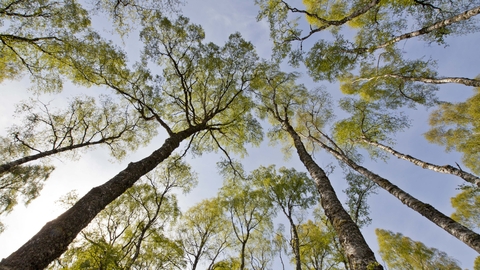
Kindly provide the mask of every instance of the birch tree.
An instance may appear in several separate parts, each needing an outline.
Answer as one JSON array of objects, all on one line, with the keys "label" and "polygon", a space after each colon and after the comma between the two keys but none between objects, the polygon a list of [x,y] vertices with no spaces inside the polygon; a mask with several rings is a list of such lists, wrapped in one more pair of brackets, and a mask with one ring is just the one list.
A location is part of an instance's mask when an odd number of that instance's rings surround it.
[{"label": "birch tree", "polygon": [[479,181],[478,176],[465,171],[460,168],[456,168],[451,165],[438,165],[400,152],[392,147],[396,143],[392,135],[406,129],[410,126],[410,119],[404,114],[395,110],[390,110],[385,106],[383,101],[375,102],[366,102],[362,100],[356,100],[349,98],[345,98],[340,101],[340,107],[352,115],[349,118],[343,119],[334,124],[334,138],[337,144],[346,149],[354,147],[362,148],[368,151],[371,158],[380,158],[385,159],[389,158],[377,150],[381,150],[398,158],[408,161],[417,166],[437,172],[449,174],[457,176],[469,183],[478,185]]},{"label": "birch tree", "polygon": [[[275,55],[282,58],[290,54],[290,60],[294,63],[304,61],[311,76],[316,80],[326,80],[333,81],[349,75],[356,67],[360,67],[375,70],[375,65],[379,70],[379,64],[384,62],[393,64],[387,66],[402,69],[405,65],[401,64],[404,60],[397,64],[394,60],[398,61],[401,56],[395,46],[400,41],[413,38],[421,38],[427,42],[444,43],[445,37],[451,35],[467,34],[478,30],[476,23],[472,18],[480,12],[479,2],[475,1],[459,1],[453,2],[431,1],[345,1],[303,1],[303,5],[282,0],[257,0],[256,3],[260,8],[258,19],[265,19],[269,22],[271,37],[274,41]],[[385,73],[381,71],[375,73],[375,76],[392,75],[399,74],[397,82],[409,83],[415,81],[425,81],[430,80],[438,82],[436,73],[422,73],[422,67],[431,67],[432,62],[415,60],[410,67],[415,67],[420,63],[419,69],[413,68],[411,74],[405,73],[406,69],[401,73],[397,73],[391,69]],[[303,49],[303,43],[306,39],[315,41],[311,48]],[[353,32],[351,40],[345,37],[344,32],[347,28]],[[463,78],[466,84],[477,84],[478,80]],[[322,33],[332,38],[330,39],[315,39]],[[462,78],[454,79],[449,82],[462,83]],[[299,43],[298,49],[292,49],[295,42]],[[360,74],[359,78],[371,78]],[[407,78],[418,78],[412,80]]]},{"label": "birch tree", "polygon": [[306,222],[299,225],[299,231],[300,239],[302,239],[302,244],[300,250],[302,266],[306,269],[318,270],[329,269],[350,269],[349,267],[342,249],[338,249],[339,245],[336,241],[338,240],[334,230],[328,224],[323,222],[324,220],[314,219],[316,220],[307,220]]},{"label": "birch tree", "polygon": [[235,171],[229,169],[224,172],[225,178],[224,184],[219,193],[222,203],[225,212],[230,221],[233,233],[235,243],[233,248],[238,254],[237,258],[239,263],[238,269],[244,270],[259,264],[261,269],[271,262],[273,255],[269,251],[270,245],[264,247],[262,242],[267,242],[269,234],[267,232],[272,230],[272,218],[273,214],[272,203],[263,193],[263,190],[254,188],[247,180],[252,176],[246,176],[240,168]]},{"label": "birch tree", "polygon": [[[303,130],[298,136],[309,140],[322,148],[339,160],[343,164],[349,167],[358,173],[371,180],[397,198],[409,207],[425,217],[444,230],[466,244],[473,249],[480,253],[480,236],[470,229],[456,222],[432,206],[421,201],[406,192],[388,180],[376,174],[367,168],[363,167],[360,163],[361,159],[355,151],[356,149],[344,151],[335,140],[331,138],[321,130],[320,126],[308,124],[315,121],[315,119],[302,118],[298,121],[303,121],[303,126],[310,126],[310,129]],[[383,121],[392,125],[385,125],[386,129],[382,129],[382,121],[376,121],[370,122],[370,125],[361,126],[356,132],[354,128],[352,133],[369,134],[378,138],[387,139],[391,136],[390,132],[395,132],[399,126],[387,115],[381,114]],[[312,118],[317,114],[322,117],[321,108],[300,107],[298,110],[300,114],[311,115]],[[364,116],[361,121],[355,123],[369,123],[370,120]],[[316,97],[321,100],[325,99],[326,93],[322,93]],[[342,133],[338,137],[341,142],[344,138]],[[315,95],[311,95],[310,100],[315,99]],[[322,106],[328,108],[328,103]],[[346,122],[339,122],[344,124]]]},{"label": "birch tree", "polygon": [[187,148],[197,154],[207,151],[215,151],[245,153],[244,143],[258,144],[261,139],[260,126],[250,113],[253,103],[246,92],[253,75],[252,68],[258,59],[251,44],[243,40],[239,34],[232,34],[223,48],[211,43],[203,44],[204,33],[200,26],[191,24],[183,16],[174,22],[156,14],[140,34],[145,45],[144,58],[164,67],[162,74],[148,84],[152,77],[146,69],[139,68],[134,72],[124,69],[118,70],[116,66],[88,66],[88,72],[92,72],[92,83],[106,85],[135,105],[138,112],[144,119],[157,122],[164,130],[167,138],[162,146],[140,161],[131,163],[122,171],[104,184],[94,188],[84,196],[73,206],[58,218],[48,223],[27,243],[0,263],[0,267],[13,267],[27,269],[43,268],[63,253],[74,238],[98,213],[135,183],[140,178],[165,160],[184,140],[188,140]]},{"label": "birch tree", "polygon": [[290,144],[295,148],[300,159],[314,180],[321,199],[321,203],[326,215],[339,237],[349,262],[350,268],[355,269],[363,269],[368,267],[382,269],[381,265],[376,260],[374,254],[367,244],[358,227],[343,207],[336,194],[325,171],[313,159],[307,150],[297,130],[305,130],[303,119],[305,115],[299,112],[302,106],[317,106],[315,112],[318,116],[313,124],[319,128],[330,120],[331,114],[322,106],[324,102],[328,104],[328,100],[316,100],[312,103],[306,102],[313,100],[304,86],[295,84],[296,75],[279,72],[277,68],[266,65],[262,74],[253,86],[257,93],[260,103],[258,108],[260,116],[267,117],[275,129],[269,133],[273,139],[282,140]]},{"label": "birch tree", "polygon": [[318,194],[315,189],[315,183],[304,173],[297,172],[295,169],[280,168],[278,175],[273,165],[268,167],[260,167],[252,172],[252,179],[254,184],[259,190],[263,190],[267,198],[272,201],[274,207],[281,211],[288,221],[290,229],[290,236],[287,240],[293,252],[295,265],[295,269],[302,270],[301,252],[300,254],[301,241],[298,230],[304,213],[302,213],[318,202]]},{"label": "birch tree", "polygon": [[178,225],[175,229],[189,265],[189,269],[193,270],[198,269],[203,265],[207,265],[206,269],[214,269],[213,266],[219,261],[223,259],[227,249],[232,246],[232,231],[230,221],[227,217],[225,212],[222,207],[220,198],[213,198],[211,199],[205,199],[187,210],[182,216]]}]

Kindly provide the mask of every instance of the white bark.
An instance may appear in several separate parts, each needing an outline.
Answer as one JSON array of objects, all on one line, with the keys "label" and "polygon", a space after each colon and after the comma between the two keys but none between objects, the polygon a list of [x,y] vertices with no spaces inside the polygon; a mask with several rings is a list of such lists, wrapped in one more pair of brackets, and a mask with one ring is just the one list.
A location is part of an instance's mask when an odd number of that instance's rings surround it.
[{"label": "white bark", "polygon": [[425,169],[429,169],[437,172],[454,175],[458,176],[468,182],[476,185],[480,187],[480,178],[474,175],[464,171],[456,168],[450,165],[441,166],[426,162],[416,158],[409,155],[406,155],[397,151],[392,148],[379,143],[375,142],[365,139],[361,141],[377,147],[399,158],[410,162]]}]

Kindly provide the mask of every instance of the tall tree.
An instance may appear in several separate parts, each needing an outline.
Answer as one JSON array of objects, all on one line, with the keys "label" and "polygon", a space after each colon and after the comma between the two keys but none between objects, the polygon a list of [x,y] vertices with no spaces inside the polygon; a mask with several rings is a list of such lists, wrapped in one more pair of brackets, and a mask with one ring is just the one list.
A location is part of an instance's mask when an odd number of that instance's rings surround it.
[{"label": "tall tree", "polygon": [[[388,180],[376,174],[364,167],[360,165],[351,158],[340,148],[336,145],[334,141],[324,134],[322,138],[316,138],[312,136],[308,137],[334,156],[340,161],[359,173],[374,182],[380,187],[384,189],[401,201],[406,205],[431,221],[470,247],[480,253],[480,235],[450,218],[438,210],[434,207],[419,200],[403,190]],[[332,144],[331,148],[325,140]]]},{"label": "tall tree", "polygon": [[256,264],[260,264],[262,268],[271,261],[272,254],[267,254],[270,244],[265,251],[263,244],[252,244],[252,241],[259,243],[267,241],[265,238],[269,235],[267,232],[272,230],[272,202],[265,196],[263,189],[257,189],[247,180],[252,176],[245,176],[241,168],[233,163],[233,167],[228,167],[223,171],[225,178],[224,184],[219,192],[219,196],[223,206],[232,226],[233,234],[236,243],[235,248],[238,252],[239,270],[247,269],[248,264],[252,267]]},{"label": "tall tree", "polygon": [[335,243],[336,234],[332,227],[320,220],[308,220],[307,222],[303,223],[298,226],[299,236],[302,240],[302,244],[300,248],[301,260],[303,268],[312,270],[335,269],[349,269],[344,257],[343,250],[338,250],[337,247],[338,243]]},{"label": "tall tree", "polygon": [[393,233],[393,232],[380,229],[376,229],[376,233],[382,258],[386,263],[390,269],[394,270],[407,269],[456,269],[461,270],[456,260],[450,257],[446,253],[433,248],[428,248],[422,243],[411,239],[399,233]]},{"label": "tall tree", "polygon": [[280,168],[278,174],[273,165],[268,167],[260,167],[252,172],[252,176],[253,184],[259,189],[264,191],[266,197],[273,202],[273,206],[282,212],[289,222],[290,230],[290,239],[287,240],[290,245],[294,255],[295,269],[302,270],[301,254],[300,253],[301,241],[299,236],[298,227],[302,220],[303,212],[318,202],[318,193],[315,188],[315,184],[312,179],[308,178],[306,174],[298,172],[294,169]]},{"label": "tall tree", "polygon": [[202,263],[208,265],[207,269],[211,269],[215,263],[224,257],[221,256],[227,248],[231,246],[231,240],[232,231],[230,221],[225,214],[221,205],[221,201],[218,197],[210,199],[205,199],[189,209],[182,216],[176,230],[178,238],[181,243],[182,248],[189,263],[189,268],[193,270],[199,269]]},{"label": "tall tree", "polygon": [[198,154],[208,151],[232,151],[238,153],[245,153],[244,143],[250,142],[256,144],[261,140],[261,128],[250,112],[254,104],[245,92],[253,75],[252,67],[258,59],[251,44],[243,40],[239,34],[231,35],[223,48],[211,43],[203,44],[204,33],[200,26],[189,24],[188,19],[181,17],[174,23],[158,14],[145,21],[146,26],[141,34],[142,40],[145,44],[144,58],[164,67],[163,76],[158,76],[153,87],[144,81],[152,78],[146,69],[137,69],[136,73],[123,69],[118,71],[115,66],[89,66],[88,72],[98,68],[92,81],[108,85],[136,106],[137,110],[143,118],[158,122],[167,133],[168,137],[162,146],[140,161],[130,163],[127,168],[102,185],[94,188],[84,196],[70,209],[53,221],[46,224],[37,234],[18,250],[2,261],[0,267],[10,267],[26,269],[35,269],[44,267],[64,252],[69,244],[75,237],[98,213],[135,183],[140,178],[166,159],[185,140],[190,139],[187,147]]},{"label": "tall tree", "polygon": [[369,267],[376,269],[382,269],[381,265],[376,261],[374,254],[366,242],[358,227],[343,207],[336,194],[325,171],[316,163],[308,152],[297,130],[306,130],[303,120],[305,115],[300,113],[302,106],[313,107],[316,116],[313,123],[308,123],[320,127],[330,120],[331,114],[326,106],[322,106],[328,103],[328,95],[315,99],[308,92],[304,86],[295,84],[296,75],[279,72],[275,67],[266,65],[258,79],[253,85],[257,92],[260,102],[258,109],[261,116],[267,117],[274,127],[274,131],[269,134],[276,139],[283,139],[294,146],[300,159],[314,180],[320,195],[321,203],[326,215],[339,237],[348,259],[350,267],[354,269],[363,269]]},{"label": "tall tree", "polygon": [[351,216],[354,221],[360,228],[366,226],[370,225],[372,220],[369,215],[369,205],[367,201],[368,197],[373,194],[376,194],[378,188],[377,184],[366,177],[352,171],[348,171],[345,176],[345,180],[346,180],[348,184],[348,188],[344,191],[347,196],[347,205]]}]

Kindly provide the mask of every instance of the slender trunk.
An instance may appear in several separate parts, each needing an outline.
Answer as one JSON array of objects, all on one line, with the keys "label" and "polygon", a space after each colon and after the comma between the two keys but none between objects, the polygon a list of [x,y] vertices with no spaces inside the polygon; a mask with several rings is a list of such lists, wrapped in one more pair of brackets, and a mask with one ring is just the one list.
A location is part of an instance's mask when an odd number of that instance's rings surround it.
[{"label": "slender trunk", "polygon": [[200,256],[198,255],[194,257],[194,261],[192,265],[192,270],[196,270],[197,266]]},{"label": "slender trunk", "polygon": [[321,198],[321,203],[327,217],[338,235],[347,256],[349,263],[351,269],[366,269],[371,266],[371,269],[384,269],[376,260],[374,254],[366,242],[358,227],[353,221],[348,213],[346,212],[338,198],[326,174],[315,162],[306,150],[299,136],[293,128],[288,122],[284,122],[286,130],[291,136],[300,159],[311,175],[317,184],[317,188]]},{"label": "slender trunk", "polygon": [[285,270],[285,266],[282,255],[282,251],[280,248],[279,253],[279,258],[282,265],[282,270]]},{"label": "slender trunk", "polygon": [[291,216],[292,215],[287,215],[284,210],[285,215],[286,214],[290,224],[292,233],[293,235],[293,243],[292,248],[294,253],[296,268],[296,270],[300,270],[302,269],[301,265],[300,248],[300,242],[298,234],[297,226],[294,222]]},{"label": "slender trunk", "polygon": [[166,188],[162,194],[161,195],[160,200],[157,204],[156,211],[155,209],[155,213],[151,218],[150,217],[148,222],[141,230],[140,236],[139,236],[137,241],[135,244],[135,249],[134,254],[128,261],[127,265],[124,269],[131,269],[133,264],[135,263],[139,256],[141,251],[143,242],[145,239],[145,235],[147,232],[152,226],[157,219],[159,215],[162,204],[166,194],[170,188]]},{"label": "slender trunk", "polygon": [[437,172],[454,175],[458,176],[466,181],[476,185],[480,187],[480,178],[474,175],[464,171],[456,168],[450,165],[441,166],[429,163],[413,157],[409,155],[406,155],[397,151],[392,148],[379,143],[364,139],[363,141],[369,144],[377,147],[399,158],[410,162],[425,169],[429,169]]},{"label": "slender trunk", "polygon": [[110,203],[125,192],[129,188],[141,177],[153,169],[164,160],[170,156],[183,140],[206,127],[202,126],[195,126],[174,134],[165,140],[164,144],[147,157],[137,162],[131,163],[126,168],[104,184],[92,189],[73,206],[57,218],[49,222],[34,236],[15,252],[5,259],[0,262],[0,270],[7,270],[20,269],[27,270],[42,269],[46,267],[54,260],[67,250],[68,246],[82,229],[88,225],[94,217]]},{"label": "slender trunk", "polygon": [[459,14],[451,17],[442,21],[437,22],[430,26],[408,33],[399,36],[392,39],[386,43],[376,47],[375,49],[384,48],[392,44],[400,41],[406,39],[426,34],[442,28],[451,24],[470,19],[470,18],[479,14],[480,12],[480,7],[476,7]]},{"label": "slender trunk", "polygon": [[[242,244],[241,248],[240,259],[241,261],[240,270],[244,270],[245,268],[245,252],[247,240],[246,240],[241,243]],[[247,238],[248,240],[248,237]]]},{"label": "slender trunk", "polygon": [[360,78],[355,81],[368,81],[373,79],[384,78],[396,78],[400,79],[404,81],[420,82],[434,84],[442,84],[453,83],[462,84],[467,86],[480,87],[480,80],[461,77],[452,77],[436,78],[414,77],[406,76],[395,74],[383,74],[385,75],[376,76],[369,78]]},{"label": "slender trunk", "polygon": [[401,189],[386,179],[357,164],[346,156],[324,144],[320,140],[315,140],[320,146],[345,163],[353,169],[370,179],[397,198],[403,203],[428,219],[476,251],[480,253],[480,235],[474,232],[445,215],[430,205],[422,202]]},{"label": "slender trunk", "polygon": [[[52,155],[59,153],[77,149],[79,148],[91,146],[104,143],[108,140],[113,138],[105,138],[94,142],[87,142],[74,145],[67,146],[42,152],[32,155],[20,158],[16,160],[2,164],[0,166],[0,174],[6,172],[15,167],[31,161],[32,161]],[[114,137],[115,139],[119,137]]]},{"label": "slender trunk", "polygon": [[200,244],[197,252],[194,256],[194,260],[192,264],[192,269],[190,270],[196,270],[197,266],[203,251],[203,248],[206,242],[206,240],[203,240],[208,237],[205,235],[201,238],[202,240]]},{"label": "slender trunk", "polygon": [[[217,246],[219,246],[216,250],[214,254],[215,254],[214,256],[209,258],[210,260],[210,264],[208,268],[206,269],[211,270],[212,270],[214,263],[215,265],[216,260],[218,257],[227,246],[228,244],[226,238],[222,239],[222,243]],[[200,254],[198,259],[199,260],[200,258]]]},{"label": "slender trunk", "polygon": [[388,41],[383,44],[375,46],[368,48],[359,48],[348,50],[348,52],[357,53],[361,54],[367,52],[367,51],[372,52],[378,49],[384,48],[389,46],[400,41],[418,36],[427,34],[434,31],[442,28],[451,24],[470,19],[470,18],[479,14],[480,12],[480,6],[466,11],[462,13],[441,21],[439,21],[431,25],[415,31],[403,34],[399,36],[395,37]]}]

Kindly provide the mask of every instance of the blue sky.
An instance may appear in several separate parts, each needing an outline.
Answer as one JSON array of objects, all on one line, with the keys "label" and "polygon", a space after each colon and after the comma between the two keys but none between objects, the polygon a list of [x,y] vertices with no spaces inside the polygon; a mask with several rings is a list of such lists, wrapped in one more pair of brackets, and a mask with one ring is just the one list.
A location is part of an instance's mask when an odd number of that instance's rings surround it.
[{"label": "blue sky", "polygon": [[[48,221],[59,215],[63,211],[55,203],[58,198],[71,190],[76,189],[80,195],[109,179],[130,162],[138,160],[148,154],[163,141],[160,136],[151,145],[129,155],[121,162],[109,162],[110,158],[105,148],[86,153],[77,161],[55,160],[56,169],[47,183],[40,197],[26,207],[18,205],[16,210],[4,219],[7,229],[0,237],[0,258],[7,256],[32,236]],[[361,231],[374,251],[378,250],[374,229],[380,228],[402,233],[429,246],[444,251],[461,262],[462,268],[472,268],[473,261],[478,254],[464,244],[412,210],[383,190],[370,198],[372,224]],[[196,1],[192,0],[183,7],[183,14],[190,18],[192,22],[201,24],[206,33],[206,40],[221,44],[234,32],[239,31],[244,38],[254,44],[259,55],[268,59],[270,53],[271,44],[267,22],[256,22],[257,8],[252,1],[238,0],[212,0]],[[447,215],[451,214],[450,198],[458,192],[456,188],[462,181],[453,176],[439,174],[422,169],[402,160],[391,158],[387,164],[380,161],[365,163],[366,167],[384,177],[419,199],[434,206]],[[476,33],[468,36],[447,38],[448,47],[433,45],[429,46],[424,43],[413,40],[402,43],[406,51],[413,57],[429,55],[438,60],[440,75],[449,76],[476,77],[479,73],[480,55],[477,48],[480,43],[480,36]],[[428,130],[428,111],[420,107],[409,112],[413,120],[412,128],[398,135],[396,148],[397,150],[439,165],[459,163],[461,159],[459,153],[445,153],[442,147],[430,144],[421,135]],[[209,154],[191,159],[191,164],[199,176],[199,184],[190,194],[181,197],[180,205],[184,210],[204,198],[214,196],[223,179],[217,175],[216,163],[221,158],[217,155]],[[288,161],[284,159],[279,149],[270,147],[266,140],[260,148],[251,149],[244,163],[247,170],[252,170],[261,165],[277,164],[277,168],[283,166],[294,167],[298,170],[305,171],[303,166],[294,154]],[[13,104],[28,96],[27,79],[19,82],[11,82],[0,84],[3,96],[0,100],[0,134],[4,134],[5,130],[15,119],[10,117],[13,113]],[[450,101],[461,101],[472,95],[473,91],[469,87],[454,85],[445,85],[440,88],[439,96]],[[68,84],[62,96],[45,96],[47,100],[52,99],[59,100],[70,95],[81,93],[93,94],[104,90],[94,89],[78,89]],[[135,58],[141,48],[136,34],[131,34],[126,41],[126,51]],[[330,178],[342,201],[346,200],[341,191],[346,187],[339,169]],[[336,161],[329,156],[320,153],[316,155],[318,164],[323,167]],[[322,82],[314,85],[305,73],[302,79],[309,87],[322,86]],[[340,93],[336,86],[327,86],[331,93]],[[377,252],[377,259],[382,260]]]}]

